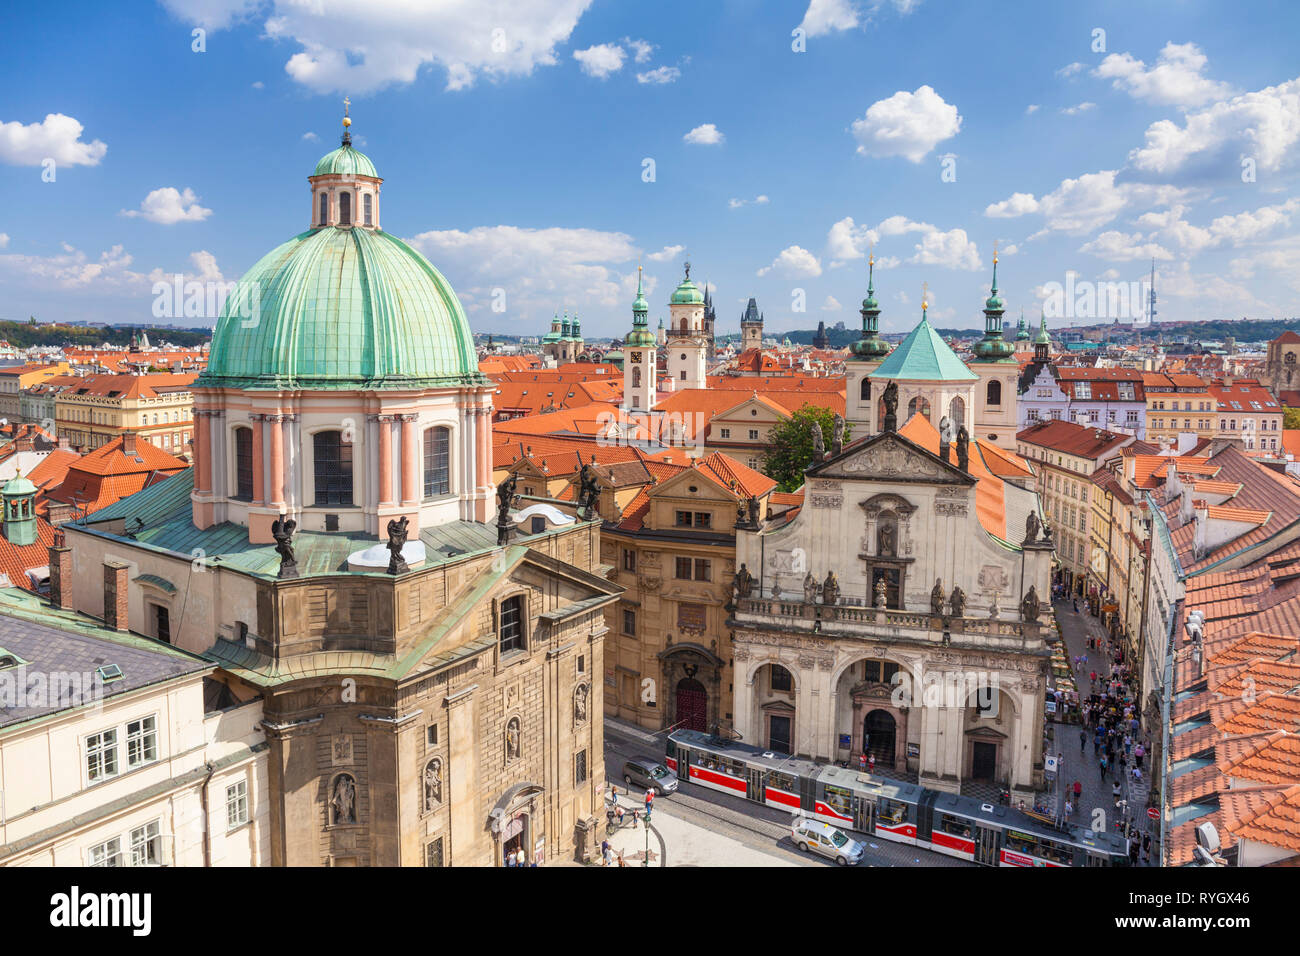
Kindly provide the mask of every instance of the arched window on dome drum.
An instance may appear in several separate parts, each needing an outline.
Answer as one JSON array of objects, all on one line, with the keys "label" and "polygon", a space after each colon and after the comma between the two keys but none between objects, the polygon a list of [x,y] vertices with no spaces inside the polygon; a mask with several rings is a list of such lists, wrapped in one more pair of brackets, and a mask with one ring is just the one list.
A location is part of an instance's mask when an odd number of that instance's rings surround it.
[{"label": "arched window on dome drum", "polygon": [[372,226],[372,194],[366,193],[363,197],[364,224],[367,226]]},{"label": "arched window on dome drum", "polygon": [[237,427],[234,431],[236,482],[235,498],[252,501],[254,492],[253,469],[252,429],[247,427]]},{"label": "arched window on dome drum", "polygon": [[445,427],[435,427],[424,430],[424,497],[428,498],[450,494],[449,454],[450,430]]},{"label": "arched window on dome drum", "polygon": [[329,198],[327,193],[323,192],[320,195],[319,220],[317,224],[323,226],[328,224],[329,214]]},{"label": "arched window on dome drum", "polygon": [[318,507],[333,505],[353,506],[353,475],[352,444],[343,442],[341,431],[323,431],[313,435],[314,505]]},{"label": "arched window on dome drum", "polygon": [[994,380],[988,383],[986,394],[986,405],[1000,405],[1002,396],[1002,387],[1000,381]]},{"label": "arched window on dome drum", "polygon": [[351,225],[351,195],[348,191],[339,193],[339,224],[344,226]]},{"label": "arched window on dome drum", "polygon": [[861,382],[860,389],[860,401],[869,401],[871,398],[871,383],[870,379],[864,376]]}]

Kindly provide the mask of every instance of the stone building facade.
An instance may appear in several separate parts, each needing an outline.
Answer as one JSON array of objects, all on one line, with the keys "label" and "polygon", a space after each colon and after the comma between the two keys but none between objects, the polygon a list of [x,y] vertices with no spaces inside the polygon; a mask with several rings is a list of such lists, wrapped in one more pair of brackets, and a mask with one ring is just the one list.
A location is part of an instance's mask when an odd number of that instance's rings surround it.
[{"label": "stone building facade", "polygon": [[[793,519],[737,534],[737,562],[746,565],[752,579],[737,578],[733,626],[736,731],[747,741],[823,760],[856,760],[865,750],[881,767],[915,773],[925,786],[955,791],[974,779],[1026,793],[1042,785],[1043,708],[1049,653],[1045,638],[1051,632],[1049,586],[1052,544],[1025,526],[1037,512],[1032,492],[959,467],[902,435],[888,431],[857,442],[808,470],[804,505]],[[971,454],[994,454],[973,445]]]}]

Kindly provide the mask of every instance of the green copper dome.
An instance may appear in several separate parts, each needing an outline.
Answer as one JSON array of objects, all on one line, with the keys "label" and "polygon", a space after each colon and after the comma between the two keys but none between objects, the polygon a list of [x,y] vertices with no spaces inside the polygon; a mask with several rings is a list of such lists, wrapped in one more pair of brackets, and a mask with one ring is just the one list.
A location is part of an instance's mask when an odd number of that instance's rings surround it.
[{"label": "green copper dome", "polygon": [[354,148],[349,144],[345,144],[322,157],[316,165],[313,175],[342,174],[379,178],[375,166],[367,156]]},{"label": "green copper dome", "polygon": [[197,387],[325,388],[394,388],[483,384],[487,380],[479,373],[469,323],[451,285],[422,255],[398,239],[377,229],[324,227],[302,233],[268,253],[245,274],[238,285],[253,308],[241,308],[238,294],[230,296],[213,333],[209,364],[196,382]]},{"label": "green copper dome", "polygon": [[881,310],[874,295],[874,255],[869,258],[869,284],[866,298],[864,298],[860,312],[863,322],[861,338],[852,344],[851,351],[854,357],[866,361],[882,360],[890,351],[890,346],[878,336],[878,317]]},{"label": "green copper dome", "polygon": [[1044,314],[1040,320],[1040,328],[1034,340],[1035,344],[1046,345],[1051,345],[1051,340],[1050,335],[1047,329]]},{"label": "green copper dome", "polygon": [[670,304],[704,304],[703,294],[695,284],[687,276],[671,295]]}]

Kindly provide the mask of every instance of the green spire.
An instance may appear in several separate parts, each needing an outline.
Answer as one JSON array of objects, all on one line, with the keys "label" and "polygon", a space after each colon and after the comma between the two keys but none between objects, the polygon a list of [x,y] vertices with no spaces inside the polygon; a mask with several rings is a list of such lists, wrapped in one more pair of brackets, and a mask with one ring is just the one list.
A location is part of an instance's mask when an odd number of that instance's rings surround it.
[{"label": "green spire", "polygon": [[874,296],[874,253],[869,258],[869,280],[867,297],[863,300],[860,312],[863,322],[861,339],[853,344],[852,351],[855,357],[868,361],[881,359],[890,352],[889,345],[879,338],[878,327],[879,306]]},{"label": "green spire", "polygon": [[[643,292],[642,275],[642,267],[638,265],[638,283],[637,294],[633,304],[633,329],[625,339],[625,348],[634,346],[645,347],[655,347],[655,334],[648,329],[648,304]],[[659,326],[662,327],[662,319]]]},{"label": "green spire", "polygon": [[1046,325],[1045,312],[1040,312],[1040,328],[1035,340],[1035,344],[1042,345],[1050,345],[1051,339]]},{"label": "green spire", "polygon": [[995,243],[993,258],[993,271],[990,295],[985,304],[984,312],[986,319],[985,336],[974,346],[973,351],[976,360],[984,362],[1014,361],[1014,346],[1005,340],[1003,334],[1003,321],[1004,303],[998,292],[996,271],[998,259]]}]

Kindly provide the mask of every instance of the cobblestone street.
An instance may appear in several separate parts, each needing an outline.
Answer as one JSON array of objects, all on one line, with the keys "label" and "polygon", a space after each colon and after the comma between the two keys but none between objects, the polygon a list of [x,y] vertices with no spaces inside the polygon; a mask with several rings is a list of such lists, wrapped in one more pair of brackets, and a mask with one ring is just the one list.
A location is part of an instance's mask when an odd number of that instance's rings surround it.
[{"label": "cobblestone street", "polygon": [[[1048,725],[1054,730],[1048,749],[1063,756],[1055,799],[1057,807],[1062,807],[1068,790],[1077,779],[1082,784],[1082,798],[1070,819],[1075,824],[1091,826],[1101,818],[1096,815],[1100,811],[1108,828],[1114,830],[1119,820],[1130,819],[1140,834],[1150,832],[1152,839],[1152,856],[1158,859],[1155,842],[1159,837],[1158,829],[1146,814],[1149,791],[1147,776],[1150,769],[1147,759],[1143,761],[1143,779],[1139,782],[1132,778],[1133,757],[1129,755],[1127,768],[1122,771],[1117,762],[1103,777],[1099,763],[1100,752],[1094,747],[1092,731],[1085,731],[1082,751],[1079,744],[1083,724],[1055,721]],[[1076,656],[1087,656],[1088,662],[1074,671],[1082,703],[1090,692],[1089,672],[1096,670],[1099,676],[1098,687],[1102,685],[1101,675],[1109,671],[1105,647],[1106,632],[1099,619],[1092,617],[1081,602],[1077,614],[1070,600],[1058,600],[1053,603],[1071,663]],[[1113,785],[1118,778],[1121,785],[1121,803],[1117,809],[1113,795]],[[1103,641],[1101,650],[1089,649],[1086,642],[1089,636]]]}]

